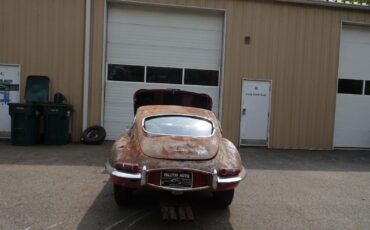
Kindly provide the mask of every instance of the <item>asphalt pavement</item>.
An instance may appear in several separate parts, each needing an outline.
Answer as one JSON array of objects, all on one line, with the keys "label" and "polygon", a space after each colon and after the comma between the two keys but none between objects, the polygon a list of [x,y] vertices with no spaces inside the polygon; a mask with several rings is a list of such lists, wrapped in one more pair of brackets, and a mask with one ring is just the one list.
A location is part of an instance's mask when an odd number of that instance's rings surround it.
[{"label": "asphalt pavement", "polygon": [[228,209],[222,210],[213,208],[210,194],[204,193],[188,194],[182,198],[189,202],[194,214],[194,221],[162,221],[160,207],[161,201],[180,198],[163,193],[144,191],[135,194],[133,204],[124,208],[117,207],[113,198],[112,185],[104,168],[104,164],[111,147],[111,141],[99,146],[92,146],[73,144],[62,146],[32,146],[26,147],[12,146],[6,141],[0,141],[0,230],[63,229],[177,229],[350,229],[370,229],[370,151],[318,151],[268,150],[264,148],[241,148],[241,155],[248,174],[246,179],[237,188],[233,202]]}]

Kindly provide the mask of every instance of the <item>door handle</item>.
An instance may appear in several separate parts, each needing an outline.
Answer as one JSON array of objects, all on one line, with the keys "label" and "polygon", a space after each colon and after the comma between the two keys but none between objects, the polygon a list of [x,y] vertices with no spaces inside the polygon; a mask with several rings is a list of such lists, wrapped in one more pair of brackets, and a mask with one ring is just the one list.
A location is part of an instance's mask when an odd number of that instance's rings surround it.
[{"label": "door handle", "polygon": [[246,108],[243,108],[242,111],[242,115],[245,115],[246,113]]}]

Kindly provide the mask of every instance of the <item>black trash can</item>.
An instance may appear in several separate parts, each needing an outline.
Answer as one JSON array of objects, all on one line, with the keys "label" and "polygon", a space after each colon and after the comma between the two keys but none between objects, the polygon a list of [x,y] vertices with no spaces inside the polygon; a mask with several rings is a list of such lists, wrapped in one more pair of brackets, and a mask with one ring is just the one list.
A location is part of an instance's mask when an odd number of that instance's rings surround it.
[{"label": "black trash can", "polygon": [[72,111],[72,106],[67,104],[42,104],[43,109],[44,123],[44,144],[49,145],[61,145],[68,144],[70,138],[69,129],[69,124]]},{"label": "black trash can", "polygon": [[41,108],[39,105],[33,104],[9,103],[9,114],[11,117],[11,143],[14,145],[20,145],[24,146],[37,144],[40,143],[40,126]]}]

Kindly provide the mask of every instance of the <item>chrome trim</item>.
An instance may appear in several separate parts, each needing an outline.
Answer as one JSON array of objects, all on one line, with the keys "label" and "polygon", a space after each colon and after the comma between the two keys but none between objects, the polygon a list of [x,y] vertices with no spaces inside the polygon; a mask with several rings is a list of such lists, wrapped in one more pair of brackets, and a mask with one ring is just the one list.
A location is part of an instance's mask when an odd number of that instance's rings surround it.
[{"label": "chrome trim", "polygon": [[236,176],[230,177],[217,177],[217,183],[221,184],[234,183],[242,181],[246,176],[246,171],[244,167],[243,167],[241,172]]},{"label": "chrome trim", "polygon": [[[244,167],[243,167],[241,172],[237,176],[229,177],[220,177],[216,174],[218,173],[216,169],[212,169],[212,183],[210,186],[206,186],[194,188],[180,188],[166,187],[149,183],[147,183],[147,173],[154,171],[161,171],[164,169],[147,170],[147,166],[143,165],[141,173],[131,173],[121,172],[117,170],[107,161],[105,167],[109,174],[121,178],[127,179],[140,180],[140,185],[142,186],[147,185],[151,187],[163,190],[172,191],[195,191],[204,190],[212,188],[212,189],[216,190],[219,184],[236,183],[242,181],[246,176],[246,171]],[[206,172],[198,170],[194,170],[199,172],[206,173]]]},{"label": "chrome trim", "polygon": [[140,185],[143,186],[145,185],[147,181],[146,182],[147,178],[147,167],[144,165],[142,169],[141,176],[141,178]]},{"label": "chrome trim", "polygon": [[209,175],[212,173],[210,172],[197,169],[189,168],[174,168],[170,167],[172,168],[160,168],[150,169],[146,171],[149,173],[151,173],[161,171],[174,171],[172,170],[184,172],[189,171],[193,173],[194,172],[201,173]]},{"label": "chrome trim", "polygon": [[217,173],[218,173],[216,169],[213,169],[212,174],[212,187],[213,189],[217,189],[218,178]]},{"label": "chrome trim", "polygon": [[141,180],[142,178],[142,174],[140,173],[133,173],[121,172],[117,170],[113,167],[112,168],[111,164],[107,161],[105,165],[106,169],[109,173],[110,174],[117,177],[126,179]]},{"label": "chrome trim", "polygon": [[177,188],[161,186],[149,183],[147,184],[150,188],[151,187],[158,189],[168,191],[176,191],[180,192],[195,191],[206,190],[211,188],[210,186],[206,186],[194,188]]},{"label": "chrome trim", "polygon": [[105,168],[108,173],[110,174],[116,169],[114,168],[113,168],[109,162],[108,160],[105,164]]}]

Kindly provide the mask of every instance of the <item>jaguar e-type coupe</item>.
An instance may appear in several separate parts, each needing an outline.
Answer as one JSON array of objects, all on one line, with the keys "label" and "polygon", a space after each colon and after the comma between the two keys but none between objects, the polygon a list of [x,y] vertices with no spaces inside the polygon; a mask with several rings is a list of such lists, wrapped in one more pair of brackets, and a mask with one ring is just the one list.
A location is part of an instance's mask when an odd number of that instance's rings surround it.
[{"label": "jaguar e-type coupe", "polygon": [[106,164],[106,168],[110,175],[113,186],[115,200],[118,205],[125,205],[132,201],[132,192],[136,189],[149,189],[167,191],[177,194],[202,190],[213,192],[213,198],[215,206],[225,208],[231,203],[234,195],[234,190],[237,186],[246,176],[246,171],[242,164],[238,150],[230,141],[222,137],[220,124],[211,109],[212,101],[208,95],[178,90],[138,90],[134,96],[134,104],[135,118],[131,129],[116,140],[113,146],[111,155]]}]

